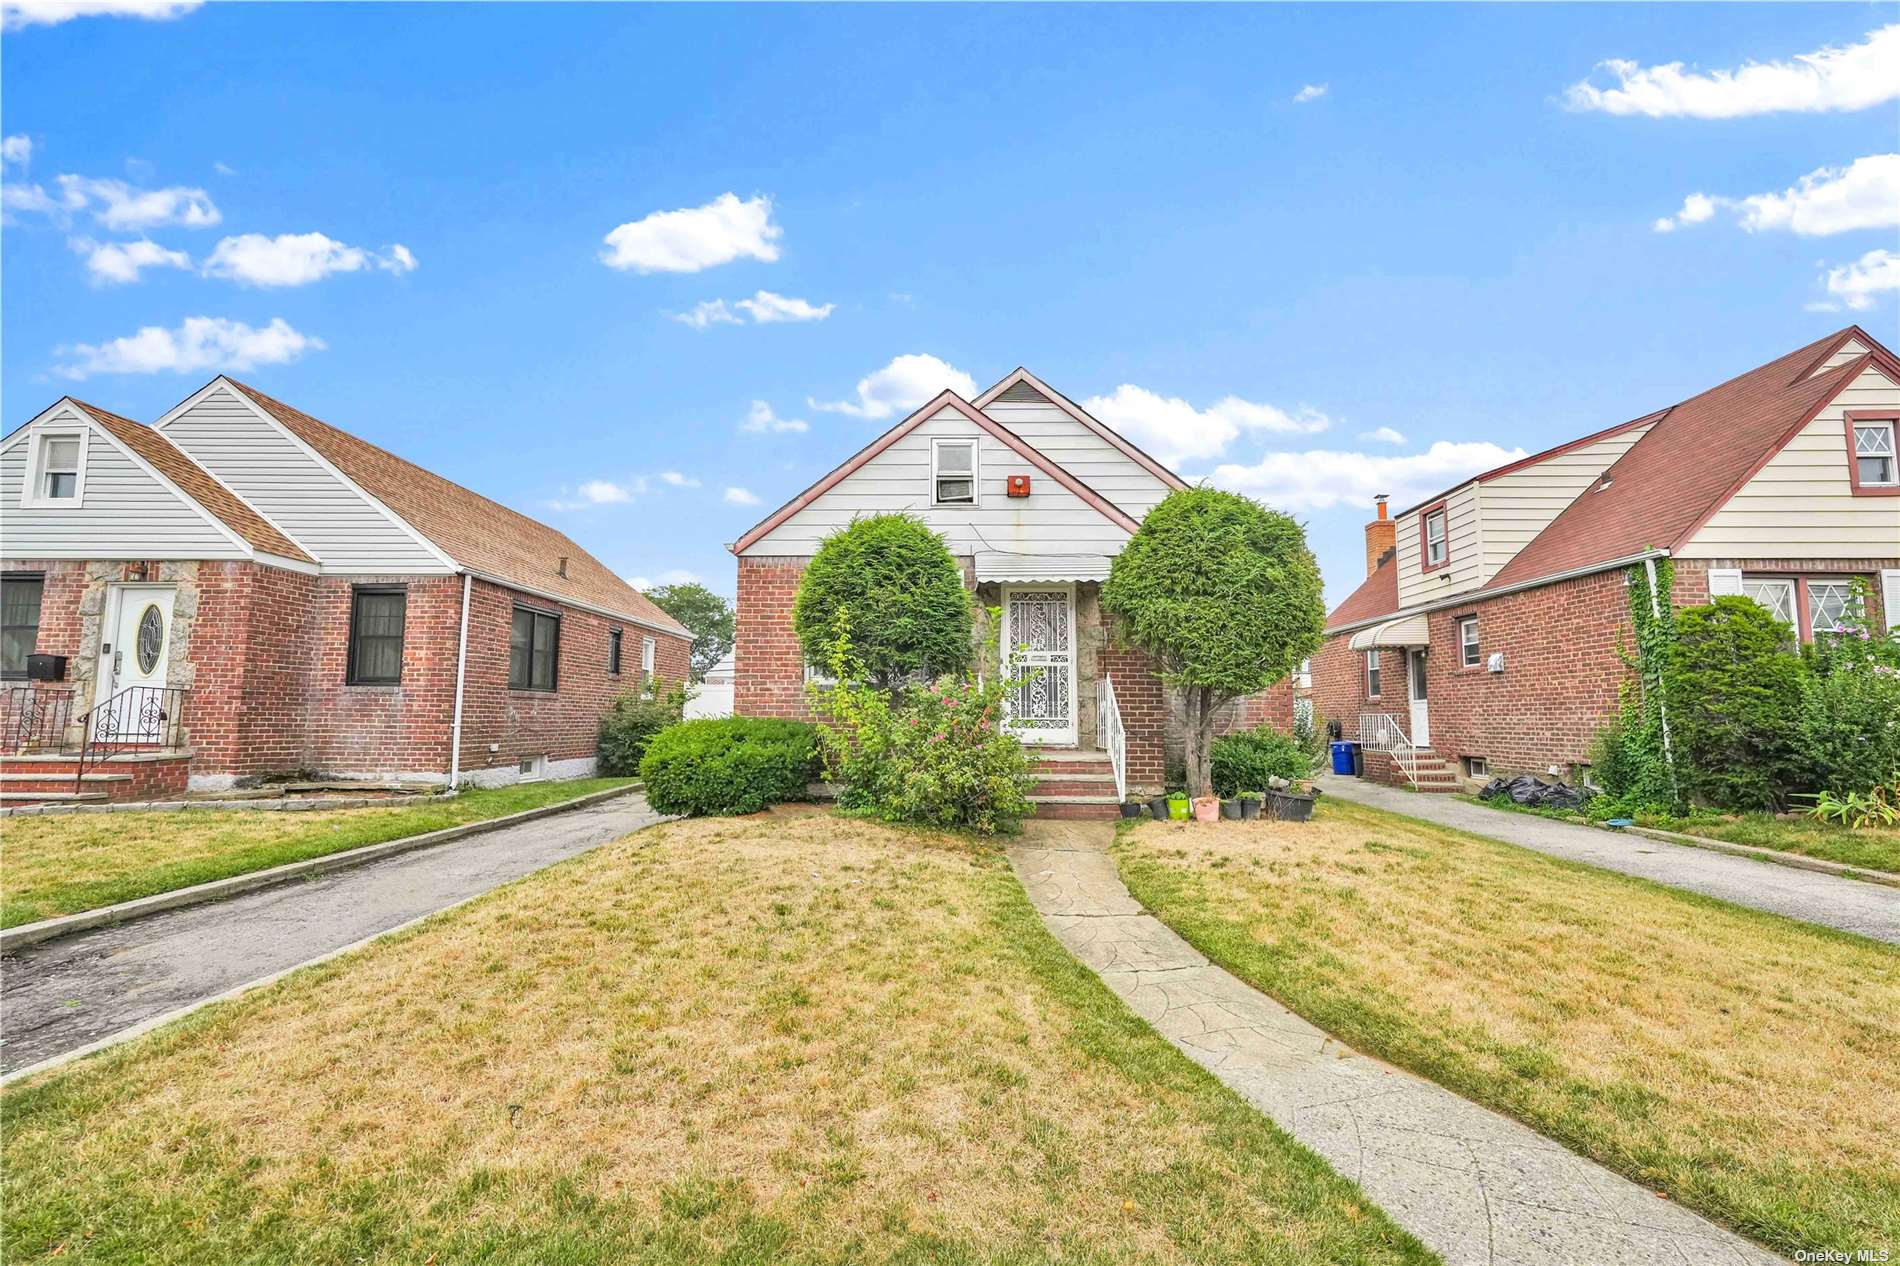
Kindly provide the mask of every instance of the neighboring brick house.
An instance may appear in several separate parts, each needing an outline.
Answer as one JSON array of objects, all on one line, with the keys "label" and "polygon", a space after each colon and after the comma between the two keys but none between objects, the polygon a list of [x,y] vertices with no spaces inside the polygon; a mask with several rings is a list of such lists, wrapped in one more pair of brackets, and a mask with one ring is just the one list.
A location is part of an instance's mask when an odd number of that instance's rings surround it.
[{"label": "neighboring brick house", "polygon": [[[690,634],[564,535],[226,377],[218,377],[149,427],[66,397],[0,441],[0,637],[0,749],[8,753],[0,795],[20,799],[73,788],[72,752],[88,743],[115,756],[85,777],[87,797],[228,787],[259,776],[298,770],[335,777],[491,784],[592,772],[600,714],[617,694],[686,680]],[[64,657],[56,680],[28,680],[28,655]]]},{"label": "neighboring brick house", "polygon": [[1576,773],[1589,762],[1592,740],[1616,709],[1631,632],[1627,576],[1668,558],[1675,574],[1670,599],[1680,608],[1726,593],[1752,597],[1787,621],[1803,642],[1834,625],[1857,577],[1869,587],[1869,616],[1877,629],[1900,625],[1900,361],[1863,330],[1849,327],[1678,404],[1485,473],[1388,519],[1383,501],[1366,529],[1368,579],[1328,617],[1328,640],[1314,660],[1314,700],[1322,716],[1341,722],[1347,737],[1368,739],[1368,771],[1376,777],[1444,791],[1483,773]]},{"label": "neighboring brick house", "polygon": [[[981,605],[1002,610],[1001,645],[1028,648],[1025,661],[1041,667],[1012,701],[1009,728],[1039,749],[1038,812],[1082,816],[1115,813],[1114,756],[1124,756],[1124,780],[1130,789],[1158,791],[1179,759],[1180,726],[1170,721],[1166,696],[1145,655],[1119,645],[1099,598],[1112,561],[1151,507],[1183,483],[1179,477],[1026,370],[1018,369],[970,402],[945,390],[747,532],[731,548],[738,560],[734,711],[739,714],[805,717],[808,670],[792,626],[792,607],[804,568],[824,538],[862,515],[885,511],[912,513],[944,537]],[[1226,724],[1291,723],[1293,686],[1282,684],[1233,708]],[[1110,685],[1126,741],[1121,754],[1099,730]]]}]

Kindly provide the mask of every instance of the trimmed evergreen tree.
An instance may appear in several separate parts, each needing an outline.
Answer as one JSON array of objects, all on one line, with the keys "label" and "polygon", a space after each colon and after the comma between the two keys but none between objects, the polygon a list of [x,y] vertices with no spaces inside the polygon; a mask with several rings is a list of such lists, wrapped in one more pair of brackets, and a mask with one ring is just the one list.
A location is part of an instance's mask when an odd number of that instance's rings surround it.
[{"label": "trimmed evergreen tree", "polygon": [[844,617],[852,652],[871,683],[890,690],[914,675],[930,678],[968,669],[973,659],[973,599],[964,586],[961,570],[942,538],[917,519],[893,512],[860,519],[825,539],[802,576],[793,610],[794,629],[808,664],[827,665]]}]

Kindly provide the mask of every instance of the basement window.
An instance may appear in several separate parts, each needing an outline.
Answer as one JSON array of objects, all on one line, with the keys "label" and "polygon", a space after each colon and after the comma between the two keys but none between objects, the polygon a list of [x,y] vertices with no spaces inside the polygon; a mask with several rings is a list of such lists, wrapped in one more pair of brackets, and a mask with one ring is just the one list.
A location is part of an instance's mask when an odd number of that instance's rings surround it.
[{"label": "basement window", "polygon": [[521,759],[518,764],[519,781],[526,782],[543,780],[547,775],[547,760],[545,753]]},{"label": "basement window", "polygon": [[933,442],[933,500],[936,505],[962,505],[973,506],[977,505],[976,484],[976,442],[972,439],[938,439]]},{"label": "basement window", "polygon": [[1460,759],[1463,766],[1463,773],[1466,778],[1489,778],[1488,759],[1482,756],[1465,756]]}]

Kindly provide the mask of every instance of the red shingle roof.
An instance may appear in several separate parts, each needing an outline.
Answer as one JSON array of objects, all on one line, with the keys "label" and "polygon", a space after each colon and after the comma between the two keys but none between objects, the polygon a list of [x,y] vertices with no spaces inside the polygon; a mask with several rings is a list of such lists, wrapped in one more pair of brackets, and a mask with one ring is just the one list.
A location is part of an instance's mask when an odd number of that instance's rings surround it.
[{"label": "red shingle roof", "polygon": [[[1647,548],[1679,548],[1757,469],[1870,363],[1881,363],[1892,373],[1893,355],[1858,327],[1848,327],[1673,406],[1605,472],[1606,483],[1585,490],[1494,576],[1486,588],[1501,588],[1640,553]],[[1810,373],[1851,337],[1876,350],[1819,375]]]},{"label": "red shingle roof", "polygon": [[90,415],[104,429],[258,551],[302,562],[315,561],[276,527],[162,435],[147,426],[73,398],[72,403]]},{"label": "red shingle roof", "polygon": [[[393,511],[463,567],[551,595],[614,612],[659,629],[690,637],[686,629],[564,534],[234,380],[229,380],[287,429]],[[560,559],[566,558],[566,575],[560,574]]]},{"label": "red shingle roof", "polygon": [[1396,551],[1389,551],[1371,575],[1329,615],[1325,625],[1329,629],[1360,622],[1396,612],[1399,608],[1397,577]]}]

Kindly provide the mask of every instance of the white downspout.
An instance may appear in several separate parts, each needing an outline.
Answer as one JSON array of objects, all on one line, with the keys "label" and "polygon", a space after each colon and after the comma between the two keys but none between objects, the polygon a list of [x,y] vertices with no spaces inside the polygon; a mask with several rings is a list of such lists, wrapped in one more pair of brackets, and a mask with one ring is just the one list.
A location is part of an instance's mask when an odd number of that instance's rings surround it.
[{"label": "white downspout", "polygon": [[472,575],[464,571],[458,643],[458,651],[452,725],[452,744],[449,786],[452,792],[459,784],[461,743],[463,724],[463,711],[468,625]]},{"label": "white downspout", "polygon": [[[1665,749],[1665,755],[1673,785],[1675,781],[1675,770],[1670,729],[1667,715],[1666,698],[1660,669],[1657,683],[1659,716]],[[1644,559],[1653,619],[1660,621],[1661,615],[1654,555]]]}]

